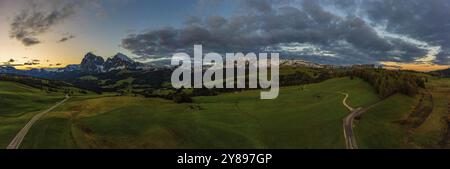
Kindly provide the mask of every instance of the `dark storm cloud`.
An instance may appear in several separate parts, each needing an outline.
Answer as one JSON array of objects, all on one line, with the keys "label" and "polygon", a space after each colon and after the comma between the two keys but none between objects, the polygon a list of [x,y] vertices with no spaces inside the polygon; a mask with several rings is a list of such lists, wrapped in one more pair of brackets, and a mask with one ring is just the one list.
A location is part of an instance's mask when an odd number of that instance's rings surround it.
[{"label": "dark storm cloud", "polygon": [[22,41],[23,45],[28,46],[29,46],[35,45],[41,43],[37,38],[29,37],[22,37],[24,38],[20,39]]},{"label": "dark storm cloud", "polygon": [[[385,3],[381,3],[378,1],[374,1],[367,4],[368,15],[375,21],[381,22],[382,21],[387,21],[387,27],[391,32],[404,33],[416,38],[418,38],[433,44],[442,46],[444,49],[443,53],[447,53],[450,49],[450,1],[446,0],[438,0],[426,1],[416,0],[402,1],[390,0]],[[443,64],[450,64],[449,55],[438,55],[436,62]]]},{"label": "dark storm cloud", "polygon": [[367,19],[375,23],[385,26],[387,31],[400,34],[403,34],[413,38],[421,40],[433,45],[442,46],[442,53],[437,55],[436,63],[446,64],[450,64],[449,55],[447,54],[450,49],[450,20],[448,19],[450,16],[450,1],[446,0],[434,0],[430,1],[422,0],[367,0],[363,1],[357,0],[343,0],[339,1],[327,0],[320,0],[325,4],[332,4],[349,13],[358,11],[360,15],[367,17]]},{"label": "dark storm cloud", "polygon": [[[375,63],[379,61],[396,61],[411,62],[426,55],[429,51],[430,46],[441,46],[443,54],[450,45],[448,36],[450,29],[442,28],[450,26],[450,20],[438,19],[445,23],[449,22],[448,26],[439,26],[430,18],[426,22],[414,18],[427,18],[435,15],[441,17],[445,16],[450,17],[450,13],[442,9],[450,9],[445,7],[448,2],[437,0],[442,3],[433,2],[432,4],[445,6],[434,7],[426,1],[394,0],[381,1],[369,0],[364,2],[349,0],[338,1],[322,0],[283,1],[257,0],[249,0],[242,4],[248,12],[225,18],[221,16],[192,17],[188,19],[183,27],[179,28],[166,27],[161,29],[132,34],[122,40],[121,46],[135,54],[144,58],[162,55],[167,55],[179,51],[191,51],[194,44],[203,44],[205,50],[209,50],[217,52],[269,52],[274,49],[278,51],[285,57],[299,57],[318,62],[347,64],[352,63]],[[327,52],[289,51],[279,51],[285,44],[310,44],[314,50],[319,49]],[[437,63],[448,63],[448,55],[438,54],[433,61]],[[387,31],[395,35],[385,36],[377,29],[380,25],[386,27]],[[419,10],[422,4],[427,8]],[[404,7],[409,3],[414,3],[409,7]],[[420,24],[427,23],[428,25],[413,26]],[[325,55],[326,52],[334,54]],[[413,16],[411,11],[416,11]],[[420,11],[425,9],[429,11]]]},{"label": "dark storm cloud", "polygon": [[[71,16],[76,12],[78,8],[85,4],[85,3],[89,1],[82,0],[78,1],[72,0],[67,0],[63,1],[54,1],[54,4],[49,5],[49,1],[30,1],[29,5],[13,18],[10,24],[10,37],[18,40],[22,42],[25,46],[29,46],[38,44],[41,42],[36,36],[44,33],[50,30],[54,26],[62,22]],[[52,7],[44,6],[48,5]]]},{"label": "dark storm cloud", "polygon": [[268,0],[245,0],[244,2],[246,6],[248,6],[250,10],[255,10],[253,11],[259,12],[266,13],[271,11],[272,9],[272,2]]},{"label": "dark storm cloud", "polygon": [[75,38],[75,36],[71,35],[69,36],[67,36],[62,38],[57,42],[63,43],[61,42],[65,42],[71,39]]}]

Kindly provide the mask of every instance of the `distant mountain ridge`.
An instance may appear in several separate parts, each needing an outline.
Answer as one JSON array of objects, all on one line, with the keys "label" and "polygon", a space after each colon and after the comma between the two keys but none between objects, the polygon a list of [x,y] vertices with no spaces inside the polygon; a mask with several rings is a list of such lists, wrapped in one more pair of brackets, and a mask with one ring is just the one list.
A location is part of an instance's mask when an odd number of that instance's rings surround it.
[{"label": "distant mountain ridge", "polygon": [[447,69],[434,71],[430,73],[443,77],[450,77],[450,68]]},{"label": "distant mountain ridge", "polygon": [[107,71],[123,69],[137,69],[144,68],[144,64],[139,62],[137,62],[131,59],[127,56],[123,54],[119,53],[117,54],[111,58],[108,58],[104,64],[104,69]]},{"label": "distant mountain ridge", "polygon": [[[65,76],[66,73],[73,74],[81,73],[86,74],[90,74],[107,73],[112,71],[127,70],[133,70],[137,71],[144,70],[153,70],[164,69],[172,67],[170,64],[170,59],[157,61],[155,62],[143,63],[135,61],[129,57],[121,53],[118,53],[115,55],[106,59],[91,52],[85,54],[83,58],[79,64],[74,64],[68,65],[63,68],[36,68],[28,70],[20,70],[16,69],[12,66],[6,66],[0,67],[0,73],[34,76],[34,77],[49,78]],[[312,62],[307,61],[298,59],[280,59],[280,66],[301,66],[315,68],[325,68],[336,67],[334,66],[317,64]]]},{"label": "distant mountain ridge", "polygon": [[121,53],[118,53],[112,57],[106,59],[106,62],[103,58],[92,53],[87,53],[84,57],[80,65],[80,70],[84,72],[97,73],[107,72],[117,70],[143,70],[154,69],[158,67],[152,64],[146,64],[139,62],[135,61],[127,56]]},{"label": "distant mountain ridge", "polygon": [[105,61],[103,57],[94,54],[89,51],[83,58],[80,64],[74,64],[68,65],[63,68],[35,68],[28,70],[19,70],[11,66],[4,66],[0,67],[0,73],[12,74],[33,76],[38,77],[46,77],[50,76],[54,74],[68,72],[81,72],[94,74],[99,73],[103,73],[116,70],[124,70],[122,69],[131,70],[142,70],[157,69],[163,67],[153,64],[146,64],[134,61],[130,58],[122,53],[118,53]]}]

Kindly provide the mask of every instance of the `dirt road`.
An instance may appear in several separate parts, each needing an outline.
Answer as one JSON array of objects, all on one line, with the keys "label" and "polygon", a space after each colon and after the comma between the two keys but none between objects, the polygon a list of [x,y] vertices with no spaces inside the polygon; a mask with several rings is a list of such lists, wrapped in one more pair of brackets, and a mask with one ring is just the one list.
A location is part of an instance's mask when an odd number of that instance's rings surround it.
[{"label": "dirt road", "polygon": [[61,101],[56,104],[50,108],[32,117],[32,118],[18,133],[13,139],[7,147],[6,149],[18,149],[20,146],[23,140],[27,134],[29,130],[35,122],[39,120],[42,116],[56,108],[62,104],[70,98],[70,96],[66,95],[64,100]]}]

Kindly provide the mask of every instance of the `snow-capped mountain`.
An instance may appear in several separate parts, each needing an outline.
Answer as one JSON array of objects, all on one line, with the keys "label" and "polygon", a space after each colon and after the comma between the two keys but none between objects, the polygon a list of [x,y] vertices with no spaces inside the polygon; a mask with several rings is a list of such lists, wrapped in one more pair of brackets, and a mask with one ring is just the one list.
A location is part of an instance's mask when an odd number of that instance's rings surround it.
[{"label": "snow-capped mountain", "polygon": [[104,70],[104,64],[105,62],[103,58],[99,56],[97,56],[89,52],[84,57],[80,65],[80,67],[81,71],[88,72],[93,72],[97,73],[105,71]]},{"label": "snow-capped mountain", "polygon": [[28,70],[19,70],[11,66],[0,66],[0,73],[14,74],[21,75],[26,75],[38,77],[52,77],[62,73],[101,73],[110,71],[126,69],[129,70],[153,70],[157,69],[164,68],[163,66],[157,66],[153,64],[146,64],[134,61],[127,56],[123,54],[119,53],[112,57],[107,59],[106,61],[101,57],[89,52],[85,55],[80,64],[72,64],[62,68],[35,68]]},{"label": "snow-capped mountain", "polygon": [[19,72],[20,72],[20,71],[11,66],[0,66],[0,73],[4,73],[15,74]]},{"label": "snow-capped mountain", "polygon": [[63,68],[58,68],[57,72],[68,72],[77,71],[81,70],[80,65],[76,64],[70,64]]},{"label": "snow-capped mountain", "polygon": [[123,54],[119,53],[116,54],[116,55],[111,58],[108,58],[104,64],[104,67],[105,71],[117,70],[124,69],[137,69],[144,66],[142,65],[144,64],[135,61],[131,59],[127,56]]}]

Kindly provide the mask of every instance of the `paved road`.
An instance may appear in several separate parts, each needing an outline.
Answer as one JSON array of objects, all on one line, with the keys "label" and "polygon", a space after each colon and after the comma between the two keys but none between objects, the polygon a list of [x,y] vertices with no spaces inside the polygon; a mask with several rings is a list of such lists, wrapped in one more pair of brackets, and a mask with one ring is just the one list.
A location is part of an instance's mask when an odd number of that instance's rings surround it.
[{"label": "paved road", "polygon": [[342,102],[345,107],[351,112],[349,115],[344,118],[343,123],[344,139],[345,137],[346,147],[348,149],[356,149],[358,148],[355,137],[354,138],[353,127],[353,122],[354,118],[361,114],[361,113],[365,111],[361,108],[356,108],[356,109],[352,107],[347,104],[347,99],[349,95],[347,93],[343,93],[339,92],[341,94],[345,95],[345,97]]},{"label": "paved road", "polygon": [[353,125],[354,118],[362,114],[368,110],[374,107],[383,101],[384,100],[380,100],[376,103],[364,108],[356,108],[356,109],[352,107],[347,104],[347,99],[349,96],[347,93],[337,92],[343,95],[345,95],[345,97],[342,102],[345,107],[350,111],[350,114],[345,117],[343,121],[343,126],[344,136],[346,144],[346,148],[349,149],[358,149],[357,143],[355,137],[354,138]]},{"label": "paved road", "polygon": [[18,149],[20,146],[24,138],[27,134],[32,125],[44,115],[59,106],[70,98],[68,95],[66,95],[64,100],[61,101],[56,104],[50,108],[32,117],[32,118],[19,132],[10,143],[7,147],[6,149]]}]

